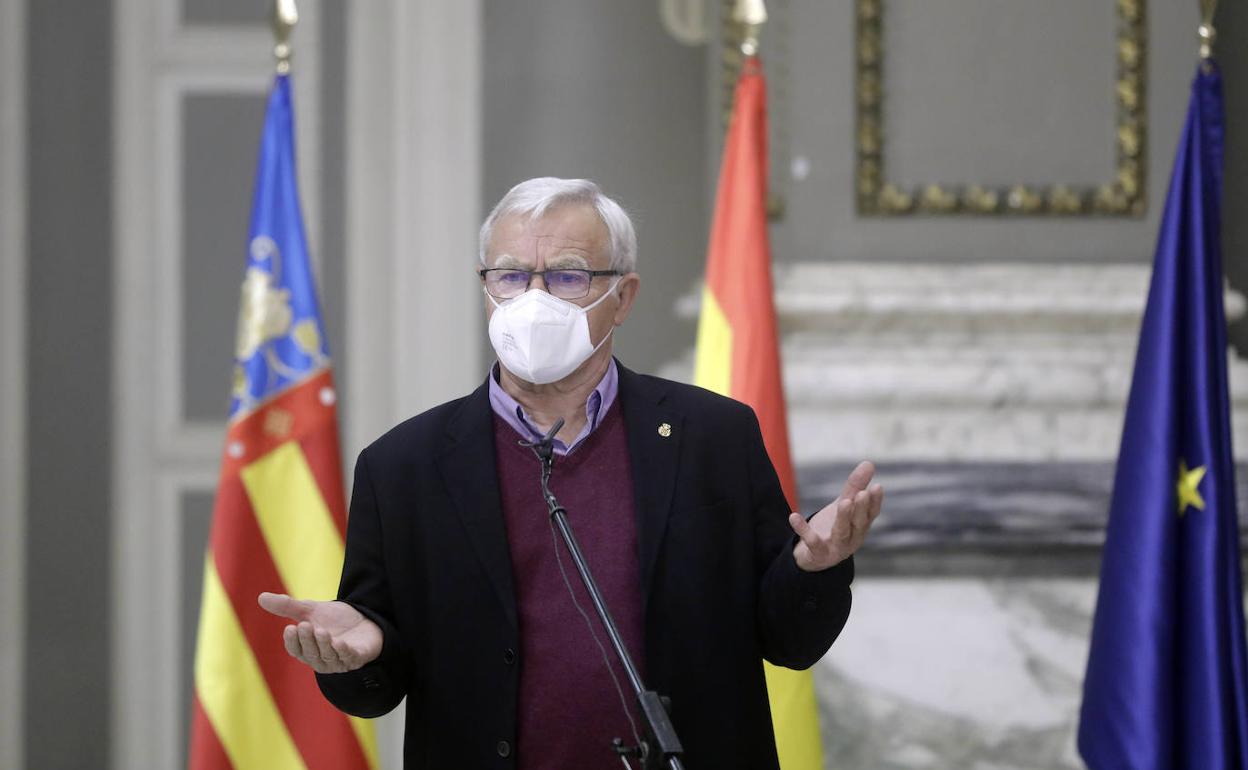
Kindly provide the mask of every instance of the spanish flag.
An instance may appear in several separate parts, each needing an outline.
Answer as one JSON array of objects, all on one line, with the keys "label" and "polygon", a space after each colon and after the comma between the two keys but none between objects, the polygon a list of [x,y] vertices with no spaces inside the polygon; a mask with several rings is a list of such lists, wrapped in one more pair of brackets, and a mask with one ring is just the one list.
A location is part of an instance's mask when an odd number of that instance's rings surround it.
[{"label": "spanish flag", "polygon": [[[765,82],[758,57],[747,57],[735,90],[733,113],[724,148],[711,233],[697,338],[694,383],[750,405],[757,414],[767,449],[792,510],[798,499],[787,431],[767,226],[767,128]],[[781,767],[785,770],[819,770],[823,765],[812,674],[766,665],[770,703]]]},{"label": "spanish flag", "polygon": [[260,152],[237,334],[231,406],[206,561],[195,660],[189,766],[192,770],[366,770],[379,767],[372,725],[339,712],[321,696],[311,670],[285,653],[282,635],[285,621],[262,610],[256,602],[260,591],[277,591],[308,599],[334,599],[344,554],[346,515],[335,407],[336,395],[297,194],[289,76],[279,74],[269,98]]}]

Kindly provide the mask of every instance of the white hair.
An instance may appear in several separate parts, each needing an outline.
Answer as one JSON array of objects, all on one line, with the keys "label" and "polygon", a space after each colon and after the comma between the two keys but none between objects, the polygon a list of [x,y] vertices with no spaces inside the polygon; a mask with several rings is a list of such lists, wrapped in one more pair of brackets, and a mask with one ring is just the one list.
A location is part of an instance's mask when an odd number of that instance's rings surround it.
[{"label": "white hair", "polygon": [[494,227],[500,219],[514,214],[527,215],[533,220],[539,219],[549,210],[571,204],[592,205],[610,234],[610,268],[624,273],[636,272],[636,234],[629,216],[617,202],[606,196],[594,182],[586,179],[564,179],[553,177],[538,177],[521,182],[509,190],[497,204],[481,226],[479,238],[479,258],[482,265],[486,265],[486,253]]}]

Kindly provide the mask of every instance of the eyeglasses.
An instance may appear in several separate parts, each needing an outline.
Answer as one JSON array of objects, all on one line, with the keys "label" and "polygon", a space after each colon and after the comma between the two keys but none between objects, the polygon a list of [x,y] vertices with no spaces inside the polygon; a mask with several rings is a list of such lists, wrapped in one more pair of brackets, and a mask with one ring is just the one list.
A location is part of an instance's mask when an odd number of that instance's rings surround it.
[{"label": "eyeglasses", "polygon": [[601,276],[617,276],[623,274],[615,270],[555,269],[535,271],[507,268],[491,268],[478,271],[489,294],[497,299],[512,299],[527,291],[533,276],[542,276],[546,287],[550,294],[558,298],[568,300],[579,299],[588,295],[593,278]]}]

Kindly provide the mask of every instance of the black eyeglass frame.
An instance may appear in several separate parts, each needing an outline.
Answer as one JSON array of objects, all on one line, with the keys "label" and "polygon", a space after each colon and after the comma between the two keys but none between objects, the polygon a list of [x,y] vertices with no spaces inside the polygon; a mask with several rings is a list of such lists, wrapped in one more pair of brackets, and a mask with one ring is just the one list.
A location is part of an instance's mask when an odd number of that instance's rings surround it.
[{"label": "black eyeglass frame", "polygon": [[[486,268],[477,271],[488,294],[489,290],[488,274],[492,272],[527,273],[528,277],[523,291],[519,292],[516,296],[528,290],[531,285],[533,276],[542,276],[545,283],[547,273],[580,273],[588,276],[585,293],[575,297],[560,297],[568,300],[584,298],[589,295],[593,279],[602,276],[621,276],[625,274],[617,270],[591,270],[579,268],[550,268],[540,271],[504,267],[502,268]],[[490,293],[496,299],[513,299],[514,297],[502,297]],[[547,288],[549,291],[550,285],[547,281]]]}]

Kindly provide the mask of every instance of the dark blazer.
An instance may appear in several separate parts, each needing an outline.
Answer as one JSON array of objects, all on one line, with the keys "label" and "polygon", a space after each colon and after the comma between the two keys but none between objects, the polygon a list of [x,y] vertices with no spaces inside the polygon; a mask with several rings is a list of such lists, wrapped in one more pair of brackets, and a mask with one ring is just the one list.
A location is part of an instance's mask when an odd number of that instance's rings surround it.
[{"label": "dark blazer", "polygon": [[[751,408],[702,389],[635,373],[619,366],[619,390],[634,479],[645,630],[644,668],[648,687],[672,699],[672,719],[685,748],[686,765],[694,770],[778,767],[761,659],[798,670],[813,665],[828,649],[847,621],[853,560],[819,573],[805,573],[796,566],[787,506]],[[407,696],[405,768],[513,768],[519,671],[517,609],[496,471],[492,412],[486,384],[473,393],[405,421],[364,450],[357,459],[340,596],[378,624],[384,632],[384,648],[378,660],[352,673],[317,676],[324,695],[341,710],[366,718],[385,714]]]}]

